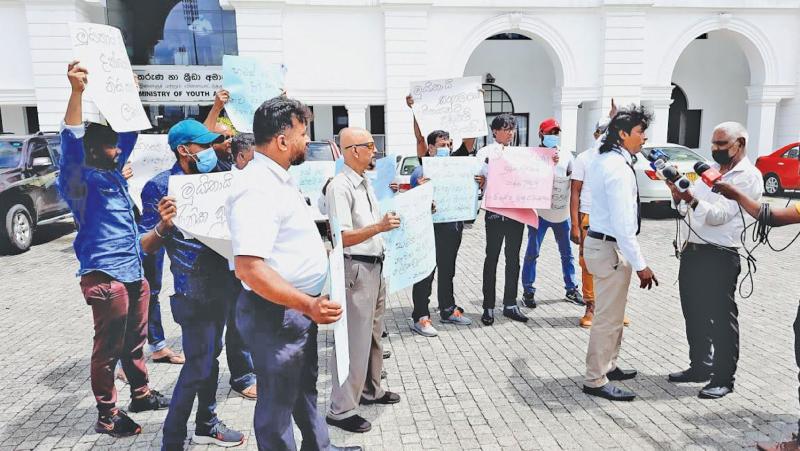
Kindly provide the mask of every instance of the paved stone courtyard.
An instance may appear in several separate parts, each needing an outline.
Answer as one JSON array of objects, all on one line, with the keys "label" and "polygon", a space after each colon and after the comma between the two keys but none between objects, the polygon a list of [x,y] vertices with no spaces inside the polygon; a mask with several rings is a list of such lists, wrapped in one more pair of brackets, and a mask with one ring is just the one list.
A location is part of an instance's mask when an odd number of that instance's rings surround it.
[{"label": "paved stone courtyard", "polygon": [[[430,340],[409,332],[411,310],[410,289],[391,296],[387,307],[385,347],[394,353],[384,364],[389,374],[384,387],[402,394],[402,402],[392,406],[363,408],[362,414],[374,424],[371,432],[357,436],[332,428],[331,435],[334,444],[359,444],[370,450],[431,449],[751,449],[757,441],[783,439],[795,431],[798,417],[797,370],[794,364],[792,326],[799,298],[794,271],[800,248],[797,244],[779,255],[759,248],[754,296],[739,302],[742,341],[735,393],[719,401],[699,400],[696,395],[702,384],[674,385],[665,381],[668,373],[688,366],[687,348],[677,286],[678,264],[671,249],[676,227],[674,220],[645,220],[640,240],[644,253],[662,285],[650,293],[633,286],[627,312],[633,323],[625,332],[620,365],[639,369],[639,377],[624,384],[640,396],[632,403],[613,403],[583,395],[580,390],[589,331],[576,327],[583,308],[564,302],[558,255],[552,234],[547,236],[539,266],[538,305],[527,324],[509,322],[501,316],[492,328],[479,324],[484,233],[481,218],[465,235],[458,262],[456,298],[476,324],[464,329],[434,322],[441,335]],[[158,448],[165,411],[132,415],[144,427],[141,436],[118,440],[93,432],[96,413],[90,389],[88,368],[92,333],[91,313],[82,298],[74,274],[78,265],[70,245],[75,235],[67,223],[43,227],[34,247],[24,255],[0,256],[0,314],[2,353],[0,364],[0,449]],[[225,358],[221,358],[218,414],[230,426],[245,431],[248,449],[256,449],[252,428],[253,403],[230,392]],[[330,377],[326,368],[332,349],[332,330],[320,333],[320,407],[323,411],[330,392]],[[180,366],[148,363],[153,387],[171,394]],[[180,348],[179,329],[170,318],[168,297],[162,294],[162,306],[168,340],[173,348]],[[798,228],[775,229],[771,235],[777,244],[787,244]],[[129,400],[127,388],[118,382],[121,407],[126,408]],[[168,271],[163,286],[172,287]]]}]

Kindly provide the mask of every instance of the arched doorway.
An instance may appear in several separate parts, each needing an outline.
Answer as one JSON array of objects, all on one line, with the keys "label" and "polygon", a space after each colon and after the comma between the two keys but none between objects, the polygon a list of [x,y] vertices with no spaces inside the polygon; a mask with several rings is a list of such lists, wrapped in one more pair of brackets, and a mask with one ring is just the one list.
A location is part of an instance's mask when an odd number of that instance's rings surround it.
[{"label": "arched doorway", "polygon": [[696,148],[700,147],[700,130],[702,115],[702,110],[696,109],[689,109],[689,103],[684,90],[679,86],[674,83],[671,98],[672,102],[669,109],[667,142],[682,145],[691,148]]},{"label": "arched doorway", "polygon": [[[480,76],[484,82],[484,99],[488,123],[500,113],[512,113],[517,119],[518,127],[515,145],[524,146],[539,146],[536,126],[542,119],[560,114],[554,108],[554,92],[558,84],[556,71],[546,44],[537,38],[517,33],[501,33],[489,37],[478,45],[469,57],[464,72],[464,76]],[[479,139],[476,143],[477,147],[493,142],[491,133],[484,139]]]}]

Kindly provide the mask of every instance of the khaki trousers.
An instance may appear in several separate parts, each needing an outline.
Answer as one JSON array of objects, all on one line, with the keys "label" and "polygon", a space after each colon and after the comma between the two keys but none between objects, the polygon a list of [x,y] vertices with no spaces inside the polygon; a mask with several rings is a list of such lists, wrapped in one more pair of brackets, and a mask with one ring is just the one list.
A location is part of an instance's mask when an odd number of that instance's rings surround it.
[{"label": "khaki trousers", "polygon": [[386,294],[384,280],[382,276],[382,263],[375,264],[356,261],[345,257],[346,309],[348,328],[349,352],[350,363],[348,377],[341,386],[338,378],[335,347],[331,355],[332,390],[330,407],[327,416],[332,419],[341,420],[355,415],[361,399],[374,400],[383,397],[385,392],[380,386],[383,357],[381,341]]},{"label": "khaki trousers", "polygon": [[594,319],[591,328],[586,360],[586,370],[585,385],[594,388],[601,387],[608,383],[606,374],[616,368],[624,328],[623,324],[628,291],[632,273],[632,267],[622,256],[616,243],[587,237],[584,243],[584,256],[587,268],[593,276],[596,294]]}]

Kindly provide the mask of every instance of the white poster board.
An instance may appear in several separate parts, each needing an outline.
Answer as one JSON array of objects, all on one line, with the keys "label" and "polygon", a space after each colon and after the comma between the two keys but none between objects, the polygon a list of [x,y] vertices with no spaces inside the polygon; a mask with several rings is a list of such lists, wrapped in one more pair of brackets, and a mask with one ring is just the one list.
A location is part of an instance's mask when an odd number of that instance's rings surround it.
[{"label": "white poster board", "polygon": [[143,211],[141,197],[141,193],[144,186],[148,181],[156,175],[175,166],[176,159],[168,144],[168,135],[152,135],[140,134],[128,162],[131,166],[133,174],[131,178],[127,180],[130,196],[141,212]]},{"label": "white poster board", "polygon": [[125,46],[119,29],[110,26],[92,23],[69,23],[70,37],[74,56],[88,72],[88,81],[85,92],[94,103],[108,122],[111,128],[117,132],[128,132],[148,129],[152,126],[142,106]]},{"label": "white poster board", "polygon": [[438,223],[473,220],[477,217],[478,205],[478,185],[475,180],[475,176],[479,171],[479,162],[475,157],[464,156],[460,157],[423,157],[423,176],[429,179],[433,187],[433,197],[436,209],[433,215],[433,222]]},{"label": "white poster board", "polygon": [[219,173],[171,176],[169,180],[168,195],[176,199],[177,209],[177,215],[174,221],[175,226],[182,232],[198,240],[230,261],[233,260],[232,244],[226,211],[226,202],[230,193],[233,176],[232,172],[217,172]]},{"label": "white poster board", "polygon": [[333,301],[340,303],[342,310],[342,317],[333,324],[337,375],[340,386],[348,379],[350,362],[349,353],[349,341],[347,317],[346,287],[343,251],[343,244],[341,236],[341,228],[335,218],[331,218],[331,226],[333,241],[333,248],[329,256],[329,279],[330,283],[329,298]]},{"label": "white poster board", "polygon": [[424,136],[435,130],[443,130],[449,132],[458,146],[457,139],[483,136],[487,135],[487,129],[481,77],[469,77],[412,82],[409,90],[414,100],[413,112]]}]

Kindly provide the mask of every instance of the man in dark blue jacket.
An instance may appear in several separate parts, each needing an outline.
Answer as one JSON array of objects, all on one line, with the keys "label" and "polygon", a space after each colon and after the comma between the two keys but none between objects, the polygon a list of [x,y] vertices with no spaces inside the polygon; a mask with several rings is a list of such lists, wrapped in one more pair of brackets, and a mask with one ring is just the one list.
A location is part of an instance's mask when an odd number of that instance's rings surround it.
[{"label": "man in dark blue jacket", "polygon": [[58,181],[59,192],[68,204],[78,225],[78,232],[73,245],[79,264],[80,285],[87,304],[92,307],[95,334],[91,362],[91,383],[99,414],[94,430],[117,437],[130,436],[141,432],[141,427],[116,406],[117,395],[114,383],[114,371],[117,361],[121,361],[131,387],[131,412],[162,409],[168,405],[169,400],[149,388],[143,352],[146,334],[149,288],[142,271],[142,254],[132,201],[127,192],[127,186],[121,171],[132,151],[138,135],[134,132],[118,134],[105,125],[91,123],[85,128],[82,121],[82,95],[87,82],[87,71],[75,61],[68,65],[68,76],[72,89],[61,133],[62,151]]}]

